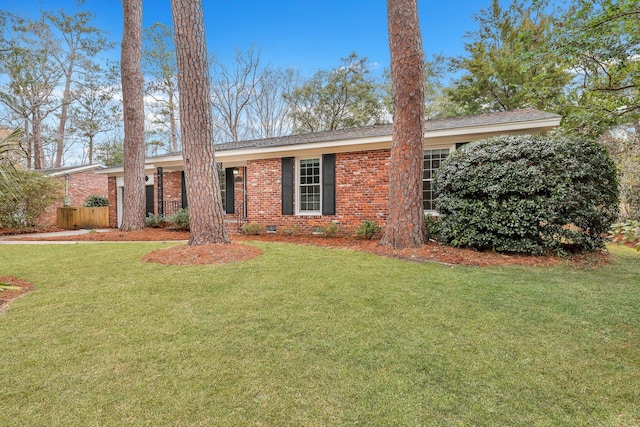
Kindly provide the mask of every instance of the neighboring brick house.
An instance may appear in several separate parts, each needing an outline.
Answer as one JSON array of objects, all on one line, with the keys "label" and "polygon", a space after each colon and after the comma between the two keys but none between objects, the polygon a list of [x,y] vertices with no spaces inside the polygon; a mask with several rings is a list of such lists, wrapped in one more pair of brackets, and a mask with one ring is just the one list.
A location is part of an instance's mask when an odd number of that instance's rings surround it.
[{"label": "neighboring brick house", "polygon": [[108,177],[102,174],[96,174],[95,171],[105,168],[99,164],[94,165],[74,166],[47,169],[39,171],[42,173],[58,179],[64,183],[64,189],[65,199],[51,205],[39,219],[39,223],[43,225],[56,225],[57,208],[64,206],[83,206],[86,200],[92,195],[108,196]]},{"label": "neighboring brick house", "polygon": [[[301,232],[311,232],[314,227],[336,222],[344,231],[353,232],[363,220],[375,220],[384,225],[388,214],[389,163],[392,134],[392,124],[296,135],[256,140],[232,142],[216,145],[216,159],[219,167],[225,215],[230,231],[236,231],[244,222],[255,222],[279,231],[285,226],[296,225]],[[561,116],[536,110],[522,110],[427,121],[425,125],[424,146],[423,198],[425,212],[433,212],[433,173],[448,154],[464,143],[502,134],[537,133],[553,129],[559,125]],[[189,204],[185,196],[184,166],[182,154],[147,158],[146,163],[147,195],[147,211],[156,214],[168,214]],[[109,178],[110,226],[120,225],[123,187],[123,167],[99,170]]]}]

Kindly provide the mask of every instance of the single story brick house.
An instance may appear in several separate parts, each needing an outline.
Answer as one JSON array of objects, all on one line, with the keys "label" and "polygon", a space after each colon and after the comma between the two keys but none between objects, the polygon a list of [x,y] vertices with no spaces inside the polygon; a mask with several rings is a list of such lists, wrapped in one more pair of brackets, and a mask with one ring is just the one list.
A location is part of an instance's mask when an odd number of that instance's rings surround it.
[{"label": "single story brick house", "polygon": [[40,170],[39,172],[64,182],[64,200],[53,204],[40,216],[38,223],[45,225],[56,225],[57,208],[64,206],[83,206],[87,199],[92,195],[108,196],[108,177],[102,174],[93,173],[106,167],[100,164],[91,164],[93,165],[70,166]]},{"label": "single story brick house", "polygon": [[[258,223],[275,232],[295,225],[302,234],[334,222],[344,231],[353,232],[363,220],[375,220],[384,226],[388,213],[389,167],[392,138],[392,125],[378,125],[368,127],[311,133],[255,140],[222,143],[215,146],[226,222],[230,232],[237,231],[246,221]],[[430,120],[425,123],[424,142],[423,202],[425,212],[434,212],[433,173],[449,153],[467,142],[503,134],[534,134],[554,129],[560,124],[561,116],[532,109],[519,110],[453,118]],[[167,215],[187,206],[183,158],[181,154],[146,158],[147,213]],[[110,227],[120,226],[123,194],[123,167],[115,167],[96,171],[109,177]]]}]

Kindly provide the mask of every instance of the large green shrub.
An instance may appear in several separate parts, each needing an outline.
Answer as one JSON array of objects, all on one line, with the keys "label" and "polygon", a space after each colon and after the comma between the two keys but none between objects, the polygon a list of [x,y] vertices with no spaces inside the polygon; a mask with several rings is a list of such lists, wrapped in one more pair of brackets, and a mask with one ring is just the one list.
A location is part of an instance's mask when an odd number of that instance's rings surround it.
[{"label": "large green shrub", "polygon": [[614,165],[604,148],[598,144],[584,140],[542,136],[505,136],[471,143],[455,152],[443,163],[436,177],[437,207],[442,219],[441,236],[444,241],[454,246],[509,252],[541,254],[549,251],[594,250],[603,247],[605,235],[618,214],[618,184]]},{"label": "large green shrub", "polygon": [[9,228],[30,227],[36,225],[39,217],[44,213],[49,206],[55,202],[63,199],[63,182],[39,173],[21,170],[15,170],[12,174],[15,185],[13,191],[5,191],[0,186],[0,226]]},{"label": "large green shrub", "polygon": [[109,203],[108,198],[102,195],[90,195],[87,199],[84,204],[85,207],[104,207],[108,206]]}]

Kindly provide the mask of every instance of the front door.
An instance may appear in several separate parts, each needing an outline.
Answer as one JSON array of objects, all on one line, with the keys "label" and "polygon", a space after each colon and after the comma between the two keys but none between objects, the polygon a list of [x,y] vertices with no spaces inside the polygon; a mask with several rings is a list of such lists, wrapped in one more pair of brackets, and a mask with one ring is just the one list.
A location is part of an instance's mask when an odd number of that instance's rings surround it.
[{"label": "front door", "polygon": [[150,214],[154,215],[155,214],[154,209],[155,204],[154,203],[154,185],[150,185],[145,187],[146,191],[146,217]]}]

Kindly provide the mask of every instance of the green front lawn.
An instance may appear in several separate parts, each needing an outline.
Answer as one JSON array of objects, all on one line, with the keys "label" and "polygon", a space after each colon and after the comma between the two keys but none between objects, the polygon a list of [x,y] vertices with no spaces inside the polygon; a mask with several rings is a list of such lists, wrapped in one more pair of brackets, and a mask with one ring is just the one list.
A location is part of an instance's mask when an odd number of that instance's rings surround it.
[{"label": "green front lawn", "polygon": [[265,253],[252,261],[222,266],[168,266],[140,263],[140,256],[163,245],[159,243],[0,246],[0,273],[32,281],[36,290],[14,302],[0,318],[0,426],[239,425],[389,425],[518,425],[623,426],[640,425],[640,253],[625,247],[612,246],[614,264],[596,269],[554,268],[476,268],[411,263],[352,251],[272,243],[257,243]]}]

